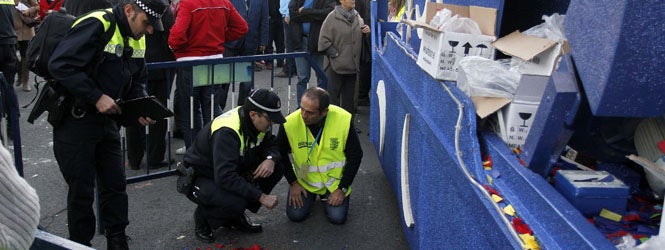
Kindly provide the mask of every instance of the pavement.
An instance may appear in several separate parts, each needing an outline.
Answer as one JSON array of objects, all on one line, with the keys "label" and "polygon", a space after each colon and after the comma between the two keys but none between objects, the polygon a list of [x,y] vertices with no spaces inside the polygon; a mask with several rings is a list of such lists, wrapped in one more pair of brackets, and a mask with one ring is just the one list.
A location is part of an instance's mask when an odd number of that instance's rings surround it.
[{"label": "pavement", "polygon": [[[332,225],[326,220],[322,206],[315,206],[309,219],[300,223],[291,222],[286,218],[285,208],[288,185],[284,179],[273,189],[273,194],[278,195],[279,205],[271,210],[261,208],[257,214],[248,213],[252,221],[263,224],[263,232],[256,234],[243,233],[222,228],[216,231],[216,243],[202,243],[193,236],[193,213],[195,205],[175,190],[176,177],[171,176],[129,184],[127,190],[129,197],[129,224],[126,232],[131,238],[130,249],[226,249],[247,248],[257,245],[264,249],[409,249],[404,235],[398,203],[381,169],[375,150],[368,137],[369,107],[360,106],[356,116],[355,125],[361,131],[359,135],[364,155],[360,169],[354,181],[348,220],[345,225]],[[41,206],[40,225],[45,231],[64,238],[68,237],[66,215],[67,186],[63,179],[53,155],[52,130],[44,115],[30,125],[26,120],[31,107],[21,109],[20,122],[25,179],[37,190]],[[271,83],[270,70],[255,72],[255,87],[269,88],[272,84],[282,100],[282,110],[285,115],[296,106],[295,84],[298,78],[292,77],[290,91],[287,78],[275,78]],[[34,89],[30,92],[23,92],[20,87],[15,87],[20,107],[28,103],[36,93]],[[97,233],[92,242],[93,248],[106,249],[105,237]],[[175,154],[175,150],[184,143],[178,139],[173,139],[169,145],[171,153],[179,162],[183,157]],[[127,168],[127,177],[145,175],[147,170],[134,171]],[[169,170],[163,168],[151,171],[152,173]],[[309,86],[316,84],[313,76]],[[232,106],[229,99],[226,110]]]}]

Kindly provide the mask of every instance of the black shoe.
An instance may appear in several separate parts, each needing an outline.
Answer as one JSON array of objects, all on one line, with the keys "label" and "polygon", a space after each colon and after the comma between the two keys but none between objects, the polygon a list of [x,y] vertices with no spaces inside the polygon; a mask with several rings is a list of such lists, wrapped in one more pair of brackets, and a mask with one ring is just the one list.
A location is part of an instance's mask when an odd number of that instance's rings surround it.
[{"label": "black shoe", "polygon": [[214,242],[215,239],[214,234],[207,222],[203,214],[202,213],[201,207],[197,207],[195,210],[194,214],[195,228],[195,236],[201,241],[205,243],[210,243]]},{"label": "black shoe", "polygon": [[244,214],[231,227],[232,229],[248,233],[258,233],[262,232],[262,228],[261,224],[253,223],[249,222],[247,216]]},{"label": "black shoe", "polygon": [[107,231],[107,236],[106,234],[107,242],[107,249],[110,250],[128,250],[128,241],[130,240],[129,236],[125,235],[125,232],[123,231],[111,233]]},{"label": "black shoe", "polygon": [[175,163],[175,159],[173,158],[169,160],[171,161],[166,162],[168,161],[164,160],[156,164],[152,164],[148,167],[151,169],[156,169],[168,166]]}]

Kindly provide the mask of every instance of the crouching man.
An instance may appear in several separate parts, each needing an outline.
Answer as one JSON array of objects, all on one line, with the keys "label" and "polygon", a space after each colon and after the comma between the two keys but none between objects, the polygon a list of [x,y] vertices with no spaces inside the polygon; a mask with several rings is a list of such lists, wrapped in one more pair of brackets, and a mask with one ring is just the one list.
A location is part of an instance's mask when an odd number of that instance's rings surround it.
[{"label": "crouching man", "polygon": [[272,125],[285,123],[285,119],[280,110],[281,105],[279,97],[273,92],[263,89],[251,91],[244,104],[217,117],[200,131],[184,157],[184,164],[193,168],[196,174],[192,194],[198,205],[194,213],[196,237],[204,242],[214,242],[213,230],[222,226],[247,232],[262,232],[262,227],[258,224],[251,224],[245,214],[245,209],[256,213],[261,206],[271,209],[277,205],[277,197],[269,194],[282,177],[281,167],[275,165],[281,160],[280,154],[271,131]]}]

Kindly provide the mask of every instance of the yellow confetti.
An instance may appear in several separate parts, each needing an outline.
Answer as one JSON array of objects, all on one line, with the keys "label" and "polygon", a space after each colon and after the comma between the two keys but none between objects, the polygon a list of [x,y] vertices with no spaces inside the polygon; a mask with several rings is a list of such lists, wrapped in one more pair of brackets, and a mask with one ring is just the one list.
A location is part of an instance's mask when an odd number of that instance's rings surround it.
[{"label": "yellow confetti", "polygon": [[600,216],[607,219],[617,222],[621,221],[622,217],[622,216],[618,214],[606,209],[602,209],[600,213]]},{"label": "yellow confetti", "polygon": [[492,186],[493,181],[492,177],[490,175],[486,175],[487,180],[490,186],[491,184]]},{"label": "yellow confetti", "polygon": [[515,215],[515,211],[513,207],[511,206],[513,205],[509,205],[503,208],[504,213],[508,214],[509,215],[514,217]]},{"label": "yellow confetti", "polygon": [[495,194],[492,194],[491,196],[493,201],[497,203],[499,203],[503,201],[503,198]]},{"label": "yellow confetti", "polygon": [[180,240],[186,237],[187,236],[182,235],[180,236],[179,237],[178,235],[177,240]]},{"label": "yellow confetti", "polygon": [[535,237],[531,235],[527,234],[519,234],[520,237],[525,244],[524,247],[527,249],[535,250],[539,250],[540,249],[539,245],[535,239]]}]

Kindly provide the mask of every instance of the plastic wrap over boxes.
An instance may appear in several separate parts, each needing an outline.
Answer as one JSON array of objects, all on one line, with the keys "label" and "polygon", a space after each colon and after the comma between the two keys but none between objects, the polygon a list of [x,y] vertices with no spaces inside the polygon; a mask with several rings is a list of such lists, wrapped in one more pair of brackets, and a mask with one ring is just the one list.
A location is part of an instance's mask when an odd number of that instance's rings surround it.
[{"label": "plastic wrap over boxes", "polygon": [[571,204],[577,208],[586,216],[597,216],[603,208],[619,214],[624,214],[626,210],[627,200],[629,196],[629,188],[622,181],[605,171],[562,170],[559,170],[555,177],[556,188]]},{"label": "plastic wrap over boxes", "polygon": [[625,0],[603,1],[580,0],[571,1],[564,24],[565,31],[572,50],[572,54],[593,113],[597,116],[632,117],[651,117],[662,116],[665,112],[665,68],[662,64],[665,59],[665,44],[662,39],[665,35],[665,4],[661,1],[643,1]]}]

